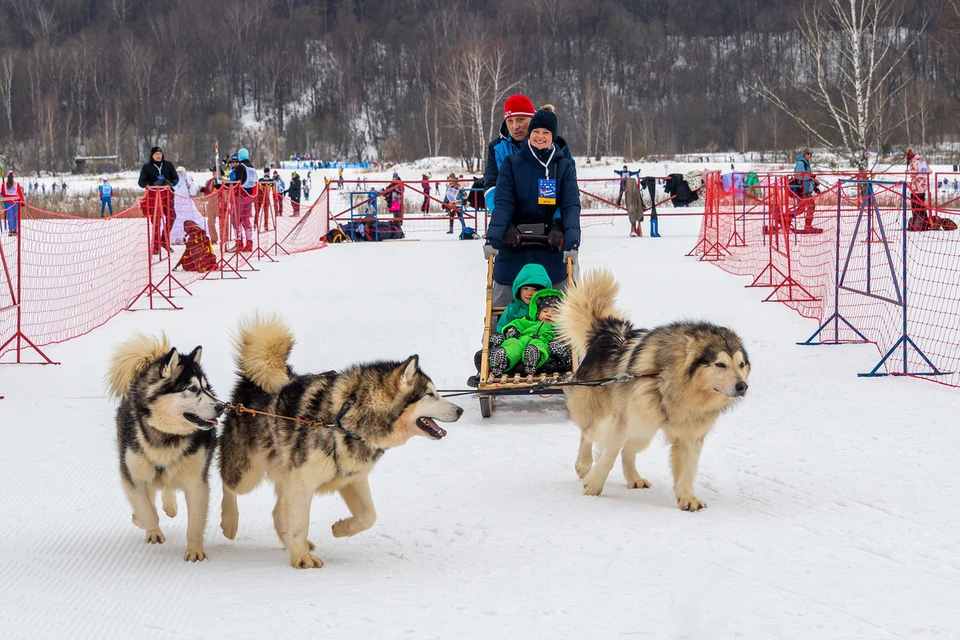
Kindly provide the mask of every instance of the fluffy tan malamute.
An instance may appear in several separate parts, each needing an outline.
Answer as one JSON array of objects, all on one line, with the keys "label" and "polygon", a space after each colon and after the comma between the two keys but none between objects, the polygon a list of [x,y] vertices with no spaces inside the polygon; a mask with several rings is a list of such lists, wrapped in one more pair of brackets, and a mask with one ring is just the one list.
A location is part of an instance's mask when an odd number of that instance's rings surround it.
[{"label": "fluffy tan malamute", "polygon": [[624,372],[634,376],[628,381],[597,387],[566,386],[564,391],[571,417],[581,430],[580,446],[575,468],[583,483],[585,495],[599,495],[619,454],[629,488],[646,488],[651,484],[636,471],[636,455],[646,448],[658,430],[662,430],[669,445],[676,500],[682,510],[696,511],[707,506],[693,492],[694,479],[704,440],[719,416],[747,394],[750,363],[740,338],[732,330],[702,322],[678,322],[648,330],[635,328],[614,305],[619,288],[610,271],[598,270],[587,275],[567,293],[557,324],[561,338],[569,342],[578,353],[585,354],[574,379],[584,381],[607,379]]},{"label": "fluffy tan malamute", "polygon": [[447,434],[436,422],[455,422],[464,410],[439,396],[430,378],[420,370],[417,355],[402,362],[380,362],[354,366],[344,371],[296,375],[286,362],[295,340],[289,328],[276,317],[257,317],[242,322],[237,342],[238,381],[230,401],[258,411],[320,423],[319,427],[264,415],[228,414],[220,440],[220,468],[223,485],[221,528],[226,538],[234,539],[238,528],[237,495],[251,492],[265,476],[273,483],[277,497],[273,517],[276,533],[289,552],[291,566],[298,568],[322,567],[322,561],[310,553],[316,547],[307,539],[312,498],[317,493],[339,492],[352,515],[331,526],[334,537],[352,536],[373,526],[376,516],[367,476],[386,449],[401,445],[417,434],[439,440]]}]

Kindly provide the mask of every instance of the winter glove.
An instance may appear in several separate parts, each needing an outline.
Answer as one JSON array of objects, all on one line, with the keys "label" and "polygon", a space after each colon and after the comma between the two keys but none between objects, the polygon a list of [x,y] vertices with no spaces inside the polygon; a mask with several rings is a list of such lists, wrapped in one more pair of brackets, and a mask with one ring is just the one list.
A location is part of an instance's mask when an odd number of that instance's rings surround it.
[{"label": "winter glove", "polygon": [[512,326],[509,326],[504,329],[503,334],[504,338],[508,339],[517,338],[520,336],[520,332],[517,328]]},{"label": "winter glove", "polygon": [[558,222],[552,226],[548,235],[548,244],[551,249],[555,251],[561,251],[564,243],[564,233],[562,227]]},{"label": "winter glove", "polygon": [[489,242],[488,242],[483,245],[483,249],[484,259],[488,261],[491,256],[495,256],[498,254],[498,250],[492,246]]},{"label": "winter glove", "polygon": [[572,262],[573,267],[578,265],[578,250],[574,249],[575,250],[566,251],[563,253],[563,257],[564,263],[569,258]]},{"label": "winter glove", "polygon": [[520,233],[517,227],[511,222],[506,229],[502,240],[504,244],[511,247],[515,247],[519,246],[521,239]]}]

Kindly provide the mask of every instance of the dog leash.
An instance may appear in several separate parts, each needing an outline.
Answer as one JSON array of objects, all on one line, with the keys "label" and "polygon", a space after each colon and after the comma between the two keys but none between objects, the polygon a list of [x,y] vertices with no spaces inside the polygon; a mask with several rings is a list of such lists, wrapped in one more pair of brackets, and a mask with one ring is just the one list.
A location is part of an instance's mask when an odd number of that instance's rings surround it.
[{"label": "dog leash", "polygon": [[223,403],[225,409],[240,414],[248,413],[255,416],[257,415],[289,421],[305,425],[312,429],[316,429],[320,427],[335,429],[341,432],[345,435],[356,440],[363,440],[360,435],[342,426],[341,420],[352,405],[351,403],[347,402],[343,406],[337,415],[333,423],[325,423],[321,421],[303,419],[290,416],[286,416],[248,408],[241,404]]},{"label": "dog leash", "polygon": [[[535,394],[551,388],[574,386],[597,387],[623,382],[639,378],[652,378],[659,377],[660,373],[642,374],[636,375],[623,372],[611,377],[585,381],[569,380],[565,381],[561,378],[541,382],[529,387],[529,394]],[[480,390],[449,389],[437,391],[445,397],[451,397],[478,394]],[[494,385],[493,389],[500,388]]]}]

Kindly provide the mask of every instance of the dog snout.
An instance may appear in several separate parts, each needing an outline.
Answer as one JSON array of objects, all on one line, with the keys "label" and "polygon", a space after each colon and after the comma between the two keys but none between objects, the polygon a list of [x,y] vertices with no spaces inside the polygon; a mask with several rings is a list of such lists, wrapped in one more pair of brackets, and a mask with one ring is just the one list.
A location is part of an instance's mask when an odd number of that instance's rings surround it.
[{"label": "dog snout", "polygon": [[459,406],[455,406],[456,414],[456,418],[458,419],[462,416],[464,412],[463,408]]},{"label": "dog snout", "polygon": [[748,384],[744,381],[740,381],[736,383],[735,388],[737,395],[741,396],[745,395],[748,388]]},{"label": "dog snout", "polygon": [[218,416],[219,415],[224,411],[225,407],[226,406],[222,403],[215,403],[214,410]]}]

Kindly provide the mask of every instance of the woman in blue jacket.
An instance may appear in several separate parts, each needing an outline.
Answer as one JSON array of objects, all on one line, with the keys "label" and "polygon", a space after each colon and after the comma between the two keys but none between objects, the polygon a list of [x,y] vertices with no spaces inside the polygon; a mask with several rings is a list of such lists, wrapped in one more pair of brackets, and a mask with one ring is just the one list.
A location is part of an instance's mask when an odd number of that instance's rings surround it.
[{"label": "woman in blue jacket", "polygon": [[[495,255],[493,306],[503,306],[512,300],[511,284],[525,264],[533,263],[543,265],[556,289],[564,290],[566,282],[565,260],[570,257],[576,265],[580,238],[580,199],[574,163],[556,147],[558,124],[557,115],[551,110],[539,110],[530,121],[528,138],[523,142],[521,152],[505,157],[497,179],[495,207],[492,214],[484,253]],[[520,247],[521,238],[517,225],[539,223],[549,230],[548,246]]]}]

